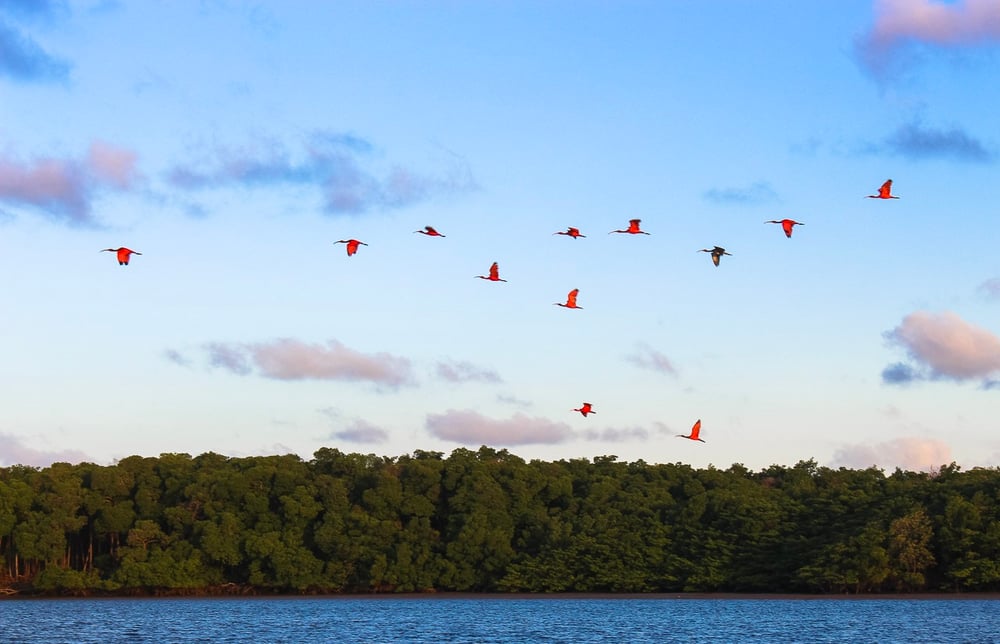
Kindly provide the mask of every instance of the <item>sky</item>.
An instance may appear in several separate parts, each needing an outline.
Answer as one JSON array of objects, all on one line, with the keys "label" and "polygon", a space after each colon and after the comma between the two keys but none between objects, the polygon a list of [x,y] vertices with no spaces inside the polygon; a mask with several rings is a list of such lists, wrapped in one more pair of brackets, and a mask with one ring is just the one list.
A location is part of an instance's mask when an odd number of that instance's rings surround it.
[{"label": "sky", "polygon": [[[131,455],[214,452],[234,457],[294,453],[307,460],[321,447],[388,456],[489,446],[529,459],[554,460],[614,455],[621,460],[759,469],[812,459],[827,467],[936,470],[941,464],[994,468],[1000,460],[1000,163],[1000,83],[1000,0],[504,1],[4,0],[0,5],[0,272],[0,464],[111,463]],[[890,177],[898,199],[868,199]],[[700,418],[704,443],[678,439]],[[102,248],[137,250],[126,267]],[[769,220],[801,221],[789,239]],[[637,218],[648,235],[613,234]],[[729,251],[716,268],[702,248]],[[505,282],[481,280],[495,261]],[[576,288],[580,310],[559,307]],[[339,239],[365,242],[352,257]],[[428,224],[445,236],[414,234]],[[586,237],[554,235],[573,226]],[[588,401],[595,414],[574,412]]]}]

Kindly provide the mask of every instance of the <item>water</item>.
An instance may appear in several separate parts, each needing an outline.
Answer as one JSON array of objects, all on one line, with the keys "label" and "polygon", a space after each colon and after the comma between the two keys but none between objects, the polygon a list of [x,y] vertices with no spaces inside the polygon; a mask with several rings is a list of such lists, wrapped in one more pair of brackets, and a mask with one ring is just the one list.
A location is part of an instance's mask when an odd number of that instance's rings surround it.
[{"label": "water", "polygon": [[561,642],[814,642],[889,643],[1000,642],[1000,599],[861,599],[762,599],[425,598],[295,598],[9,600],[0,602],[0,642],[22,643],[201,642],[223,643],[266,642],[308,643],[317,642],[454,642],[458,643]]}]

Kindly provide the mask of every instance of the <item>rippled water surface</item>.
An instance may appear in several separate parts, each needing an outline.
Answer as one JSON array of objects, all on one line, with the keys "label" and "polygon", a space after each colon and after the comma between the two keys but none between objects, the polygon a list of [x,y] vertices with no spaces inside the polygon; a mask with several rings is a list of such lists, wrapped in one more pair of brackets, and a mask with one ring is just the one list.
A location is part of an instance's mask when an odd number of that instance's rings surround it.
[{"label": "rippled water surface", "polygon": [[708,642],[850,642],[855,643],[1000,642],[1000,600],[864,599],[684,599],[494,598],[323,598],[7,600],[0,603],[0,642],[291,642]]}]

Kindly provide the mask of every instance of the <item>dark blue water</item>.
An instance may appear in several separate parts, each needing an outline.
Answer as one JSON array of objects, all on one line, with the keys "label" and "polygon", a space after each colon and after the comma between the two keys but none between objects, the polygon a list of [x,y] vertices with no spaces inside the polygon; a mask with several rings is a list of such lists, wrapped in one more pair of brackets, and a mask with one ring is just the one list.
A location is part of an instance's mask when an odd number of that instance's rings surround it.
[{"label": "dark blue water", "polygon": [[1000,600],[687,599],[421,598],[305,598],[253,599],[161,599],[17,600],[0,602],[0,642],[102,643],[119,642],[290,642],[460,642],[493,643],[526,642],[813,642],[889,643],[1000,642]]}]

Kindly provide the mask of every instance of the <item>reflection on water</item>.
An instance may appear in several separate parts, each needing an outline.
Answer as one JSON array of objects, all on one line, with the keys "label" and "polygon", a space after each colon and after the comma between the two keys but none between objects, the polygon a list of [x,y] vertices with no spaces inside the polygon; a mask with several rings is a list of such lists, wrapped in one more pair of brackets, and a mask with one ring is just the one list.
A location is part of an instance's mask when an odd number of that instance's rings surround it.
[{"label": "reflection on water", "polygon": [[979,642],[1000,641],[1000,599],[956,600],[729,599],[445,598],[295,598],[12,600],[0,602],[0,642],[291,642],[664,642],[850,642],[854,643]]}]

